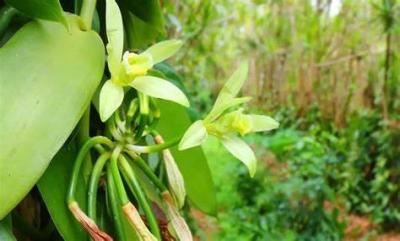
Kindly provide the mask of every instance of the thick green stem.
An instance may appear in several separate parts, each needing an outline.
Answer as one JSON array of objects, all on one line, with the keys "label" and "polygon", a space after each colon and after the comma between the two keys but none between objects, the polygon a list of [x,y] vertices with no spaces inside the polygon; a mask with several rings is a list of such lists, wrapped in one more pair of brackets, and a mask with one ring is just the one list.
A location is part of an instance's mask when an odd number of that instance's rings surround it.
[{"label": "thick green stem", "polygon": [[162,192],[168,189],[151,169],[143,159],[138,155],[132,152],[127,152],[130,157],[134,160],[135,160],[135,165],[136,163],[139,167],[146,175],[157,187],[160,191],[161,192]]},{"label": "thick green stem", "polygon": [[131,144],[126,145],[127,149],[138,153],[150,153],[159,152],[165,149],[171,148],[172,147],[178,144],[181,139],[181,137],[177,137],[177,138],[171,140],[167,142],[161,143],[163,144],[158,144],[146,146],[133,145]]},{"label": "thick green stem", "polygon": [[[89,106],[82,117],[79,123],[78,142],[81,147],[90,137],[89,131],[90,125],[90,106]],[[83,164],[83,174],[86,182],[87,182],[90,176],[93,166],[90,155],[87,155]]]},{"label": "thick green stem", "polygon": [[83,0],[82,6],[81,10],[80,15],[82,18],[85,26],[87,30],[90,30],[92,25],[93,15],[94,17],[94,12],[96,8],[96,0]]},{"label": "thick green stem", "polygon": [[120,162],[119,162],[123,175],[125,178],[127,182],[129,187],[136,197],[138,201],[139,204],[143,210],[145,214],[151,231],[155,236],[158,240],[162,240],[161,237],[160,231],[158,226],[157,221],[143,192],[127,159],[122,155],[120,157]]},{"label": "thick green stem", "polygon": [[123,206],[128,203],[129,203],[129,199],[125,190],[123,182],[118,169],[118,159],[122,150],[121,147],[117,147],[113,152],[111,158],[111,170],[118,194],[121,201],[121,205]]},{"label": "thick green stem", "polygon": [[109,152],[105,152],[107,153],[104,153],[97,159],[93,169],[89,184],[88,195],[88,216],[93,220],[96,222],[97,217],[96,214],[96,208],[97,192],[99,180],[103,169],[105,164],[109,159],[111,155]]},{"label": "thick green stem", "polygon": [[117,188],[114,181],[112,171],[111,164],[107,164],[107,193],[111,208],[112,212],[112,216],[114,221],[114,225],[118,236],[118,240],[123,241],[127,240],[126,239],[125,233],[123,228],[121,210],[121,205],[118,196]]},{"label": "thick green stem", "polygon": [[84,144],[79,152],[75,162],[74,165],[71,179],[67,197],[67,203],[69,204],[75,201],[75,197],[74,196],[76,191],[76,187],[78,183],[78,179],[80,171],[82,164],[90,150],[92,148],[96,145],[101,144],[103,144],[111,148],[114,146],[113,142],[107,138],[103,136],[98,136],[90,138],[85,144]]},{"label": "thick green stem", "polygon": [[8,27],[12,19],[17,13],[17,11],[13,8],[7,5],[0,10],[0,38],[2,37],[5,31]]}]

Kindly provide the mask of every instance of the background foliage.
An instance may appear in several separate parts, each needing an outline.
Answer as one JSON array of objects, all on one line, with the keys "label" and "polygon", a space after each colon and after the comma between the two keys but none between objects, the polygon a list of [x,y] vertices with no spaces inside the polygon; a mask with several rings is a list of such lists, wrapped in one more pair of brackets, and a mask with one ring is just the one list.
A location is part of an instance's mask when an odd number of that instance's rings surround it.
[{"label": "background foliage", "polygon": [[[237,65],[246,58],[250,60],[250,74],[244,94],[253,96],[252,106],[255,111],[273,114],[281,123],[280,129],[268,135],[261,135],[248,139],[259,152],[259,171],[254,179],[248,178],[243,167],[237,163],[214,142],[208,142],[205,146],[206,151],[215,161],[210,161],[218,191],[218,199],[220,204],[216,230],[211,230],[215,240],[231,240],[235,238],[242,240],[341,240],[355,235],[358,241],[363,235],[366,240],[380,232],[397,232],[400,223],[399,206],[400,141],[399,34],[399,2],[395,0],[327,1],[235,1],[231,0],[211,1],[183,1],[173,1],[166,3],[168,35],[187,40],[184,49],[174,61],[181,64],[178,68],[198,110],[207,111],[222,83]],[[353,215],[365,218],[374,228],[360,231],[353,227]]]}]

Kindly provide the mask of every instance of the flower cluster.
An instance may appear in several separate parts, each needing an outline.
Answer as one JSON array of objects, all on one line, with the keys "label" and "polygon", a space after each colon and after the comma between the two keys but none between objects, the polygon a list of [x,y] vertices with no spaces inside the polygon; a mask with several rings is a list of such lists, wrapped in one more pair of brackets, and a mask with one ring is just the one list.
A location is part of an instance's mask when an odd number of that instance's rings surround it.
[{"label": "flower cluster", "polygon": [[[196,121],[189,127],[183,136],[170,140],[164,140],[155,128],[160,117],[160,111],[154,98],[169,100],[184,106],[189,106],[189,101],[180,89],[170,82],[151,74],[154,65],[165,60],[177,52],[182,44],[180,40],[169,40],[160,42],[139,53],[127,51],[123,53],[123,44],[124,34],[121,13],[115,0],[106,0],[107,61],[110,77],[101,88],[99,96],[99,112],[101,120],[105,123],[104,135],[90,138],[82,147],[75,161],[67,200],[70,211],[95,241],[109,241],[114,240],[96,222],[98,218],[96,213],[98,208],[97,195],[99,188],[106,188],[107,202],[107,209],[113,217],[114,233],[121,240],[125,240],[125,229],[122,220],[128,221],[139,241],[153,241],[170,240],[162,235],[181,241],[193,241],[189,227],[179,211],[184,206],[186,197],[185,180],[169,148],[179,144],[179,151],[201,145],[210,136],[214,136],[220,140],[227,150],[247,166],[252,177],[256,172],[256,159],[252,150],[240,137],[252,132],[268,131],[278,127],[279,123],[270,117],[263,115],[247,114],[241,106],[250,100],[250,97],[237,97],[246,79],[248,72],[248,63],[242,63],[221,90],[212,109],[204,119]],[[88,199],[87,214],[82,211],[75,197],[80,170],[84,163],[92,158],[96,161],[88,164],[92,169],[86,170],[90,175],[88,190]],[[158,160],[155,168],[151,167],[149,159],[151,154],[157,154]],[[102,174],[106,180],[104,185],[99,185]]]},{"label": "flower cluster", "polygon": [[[229,152],[244,163],[248,167],[250,175],[253,176],[256,170],[256,159],[254,154],[250,147],[242,140],[237,135],[243,136],[251,132],[256,132],[272,130],[278,127],[279,123],[270,117],[263,115],[247,114],[243,113],[243,109],[236,108],[242,104],[247,102],[252,98],[246,97],[236,97],[244,83],[248,73],[248,67],[247,63],[242,63],[236,72],[231,76],[222,89],[210,113],[206,116],[204,120],[199,120],[193,123],[188,129],[184,135],[179,145],[179,149],[183,150],[201,145],[207,138],[209,134],[218,138]],[[237,110],[232,110],[234,107]]]},{"label": "flower cluster", "polygon": [[117,4],[111,0],[107,1],[106,16],[107,23],[106,28],[108,42],[107,47],[107,60],[108,66],[111,76],[111,78],[105,82],[100,92],[99,107],[100,117],[102,121],[106,121],[122,103],[124,98],[125,88],[130,87],[135,89],[139,92],[149,96],[172,101],[187,107],[189,106],[189,101],[180,89],[166,80],[148,74],[154,65],[163,61],[175,54],[182,46],[182,42],[178,40],[169,40],[160,42],[152,46],[140,53],[136,53],[127,51],[123,54],[123,48],[124,32],[121,14]]}]

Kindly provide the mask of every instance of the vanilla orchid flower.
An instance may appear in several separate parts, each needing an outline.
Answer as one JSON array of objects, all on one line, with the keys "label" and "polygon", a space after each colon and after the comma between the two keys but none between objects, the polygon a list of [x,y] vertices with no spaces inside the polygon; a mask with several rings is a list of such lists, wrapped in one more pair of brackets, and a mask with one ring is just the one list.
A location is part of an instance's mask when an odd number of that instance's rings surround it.
[{"label": "vanilla orchid flower", "polygon": [[126,51],[123,55],[123,43],[124,35],[122,18],[120,10],[115,0],[106,0],[106,29],[108,42],[107,47],[107,63],[112,77],[104,83],[100,92],[99,109],[100,117],[103,122],[107,120],[123,102],[124,94],[124,87],[131,87],[144,94],[153,97],[172,101],[187,107],[189,106],[189,101],[180,89],[168,81],[154,76],[148,75],[148,71],[156,64],[161,62],[175,54],[182,46],[182,42],[178,40],[168,40],[157,43],[147,49],[141,53],[137,53]]},{"label": "vanilla orchid flower", "polygon": [[253,151],[247,143],[238,137],[243,136],[251,132],[256,132],[272,130],[278,127],[279,123],[270,117],[263,115],[247,114],[243,113],[243,109],[238,109],[231,112],[231,109],[249,101],[251,97],[236,97],[244,83],[248,73],[248,67],[247,63],[243,63],[234,73],[226,83],[219,94],[215,103],[209,114],[203,120],[199,120],[193,123],[186,131],[179,145],[179,150],[183,150],[201,145],[207,138],[210,135],[217,137],[222,143],[225,148],[234,156],[244,163],[247,167],[251,176],[254,176],[256,169],[256,158]]}]

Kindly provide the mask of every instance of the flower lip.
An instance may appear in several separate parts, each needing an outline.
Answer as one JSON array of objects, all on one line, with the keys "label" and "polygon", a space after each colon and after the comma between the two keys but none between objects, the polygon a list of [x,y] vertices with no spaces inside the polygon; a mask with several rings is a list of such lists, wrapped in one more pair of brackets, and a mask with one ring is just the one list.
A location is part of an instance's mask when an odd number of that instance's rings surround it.
[{"label": "flower lip", "polygon": [[153,66],[153,59],[151,55],[152,54],[147,53],[135,54],[137,53],[129,52],[128,51],[124,53],[123,58],[123,65],[125,69],[127,75],[129,76],[130,80],[132,80],[137,77],[146,75],[149,69],[150,70]]}]

